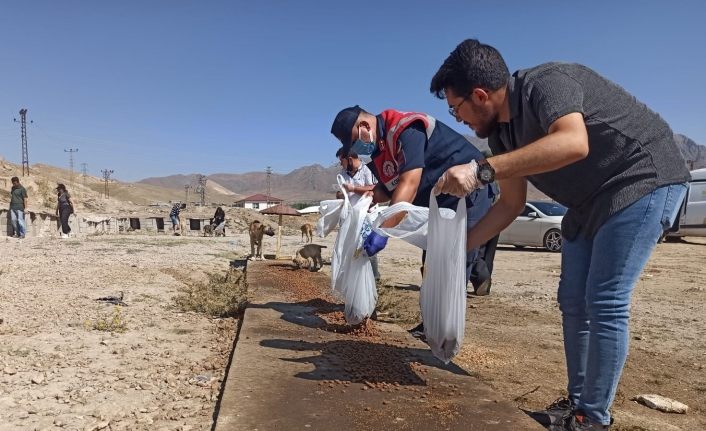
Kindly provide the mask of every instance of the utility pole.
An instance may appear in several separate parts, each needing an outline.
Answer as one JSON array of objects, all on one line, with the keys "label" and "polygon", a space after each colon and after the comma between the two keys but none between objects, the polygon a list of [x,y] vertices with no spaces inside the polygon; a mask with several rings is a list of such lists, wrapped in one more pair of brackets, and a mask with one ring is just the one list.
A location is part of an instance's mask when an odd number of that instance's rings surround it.
[{"label": "utility pole", "polygon": [[69,161],[70,173],[70,182],[73,183],[74,179],[74,166],[73,153],[78,152],[77,148],[73,149],[64,149],[64,152],[68,152],[70,157]]},{"label": "utility pole", "polygon": [[271,186],[271,182],[272,168],[268,165],[265,171],[266,175],[267,193],[266,201],[267,200],[266,206],[268,207],[270,206]]},{"label": "utility pole", "polygon": [[198,185],[196,191],[196,192],[200,194],[201,206],[205,206],[206,190],[206,184],[207,180],[206,176],[202,175],[198,175]]},{"label": "utility pole", "polygon": [[86,186],[87,168],[87,163],[81,163],[82,180],[84,188]]},{"label": "utility pole", "polygon": [[109,198],[109,186],[108,186],[110,179],[111,174],[115,171],[112,170],[104,169],[105,170],[101,170],[103,176],[104,184],[104,198]]},{"label": "utility pole", "polygon": [[[30,172],[29,171],[28,153],[27,146],[27,132],[26,128],[27,122],[26,118],[27,112],[27,108],[22,108],[19,112],[20,116],[21,134],[22,158],[22,172],[23,178],[26,174],[28,176]],[[12,120],[17,123],[18,121],[16,118]],[[30,123],[34,123],[31,120]]]},{"label": "utility pole", "polygon": [[190,185],[189,184],[185,184],[184,186],[185,192],[185,199],[184,203],[188,204],[188,200],[189,194]]}]

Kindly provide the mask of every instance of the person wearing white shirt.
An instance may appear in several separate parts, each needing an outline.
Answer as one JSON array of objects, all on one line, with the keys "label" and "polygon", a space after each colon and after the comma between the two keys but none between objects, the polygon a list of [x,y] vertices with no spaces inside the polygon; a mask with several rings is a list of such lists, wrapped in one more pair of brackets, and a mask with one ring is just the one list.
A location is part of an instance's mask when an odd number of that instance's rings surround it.
[{"label": "person wearing white shirt", "polygon": [[[352,152],[345,154],[342,148],[337,151],[336,155],[342,168],[341,175],[345,181],[343,187],[348,193],[348,197],[352,205],[355,205],[363,194],[374,189],[377,181],[370,169],[362,162],[356,153]],[[376,282],[381,278],[378,269],[378,260],[376,255],[370,258]],[[340,190],[337,194],[337,198],[342,198]]]}]

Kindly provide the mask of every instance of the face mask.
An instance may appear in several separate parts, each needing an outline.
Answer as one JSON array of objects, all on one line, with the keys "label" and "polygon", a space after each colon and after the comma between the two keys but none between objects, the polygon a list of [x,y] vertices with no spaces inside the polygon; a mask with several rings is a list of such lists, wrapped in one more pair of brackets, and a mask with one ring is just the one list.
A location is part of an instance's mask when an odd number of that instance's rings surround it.
[{"label": "face mask", "polygon": [[[351,151],[363,156],[368,156],[372,154],[375,150],[376,146],[374,142],[366,142],[360,139],[361,134],[360,133],[360,126],[359,128],[359,138],[353,143],[351,147]],[[372,134],[370,138],[372,141]]]}]

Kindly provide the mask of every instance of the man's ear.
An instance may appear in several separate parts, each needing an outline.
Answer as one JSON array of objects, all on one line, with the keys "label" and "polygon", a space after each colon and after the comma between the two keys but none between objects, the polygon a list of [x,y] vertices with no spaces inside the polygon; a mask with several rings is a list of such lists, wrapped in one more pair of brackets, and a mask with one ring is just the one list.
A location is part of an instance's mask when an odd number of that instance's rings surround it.
[{"label": "man's ear", "polygon": [[472,92],[472,100],[477,104],[483,104],[487,102],[489,98],[489,94],[483,89],[479,88],[475,88]]}]

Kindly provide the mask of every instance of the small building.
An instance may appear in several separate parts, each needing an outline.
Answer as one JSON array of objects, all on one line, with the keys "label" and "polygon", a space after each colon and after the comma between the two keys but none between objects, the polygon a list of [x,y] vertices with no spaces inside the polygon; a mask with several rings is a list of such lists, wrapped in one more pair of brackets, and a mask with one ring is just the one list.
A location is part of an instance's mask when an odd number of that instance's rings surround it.
[{"label": "small building", "polygon": [[[60,236],[60,221],[58,216],[54,213],[45,212],[25,211],[25,237],[56,237]],[[9,209],[0,209],[0,226],[5,226],[5,236],[12,236],[13,231]],[[73,213],[69,218],[68,222],[73,234],[81,233],[81,220]]]},{"label": "small building", "polygon": [[275,206],[283,203],[283,200],[272,196],[268,196],[264,194],[256,194],[234,202],[234,207],[250,209],[261,210]]},{"label": "small building", "polygon": [[311,206],[301,209],[297,211],[301,214],[318,214],[319,212],[320,206],[318,205],[314,205],[316,206]]},{"label": "small building", "polygon": [[183,234],[187,235],[191,235],[195,234],[198,235],[202,233],[203,227],[212,223],[212,218],[208,217],[201,217],[193,216],[186,218],[186,230]]},{"label": "small building", "polygon": [[[166,217],[152,214],[132,214],[128,215],[122,215],[115,217],[118,232],[130,232],[153,233],[160,233],[165,232],[165,218]],[[171,227],[171,222],[169,222],[169,226]]]}]

